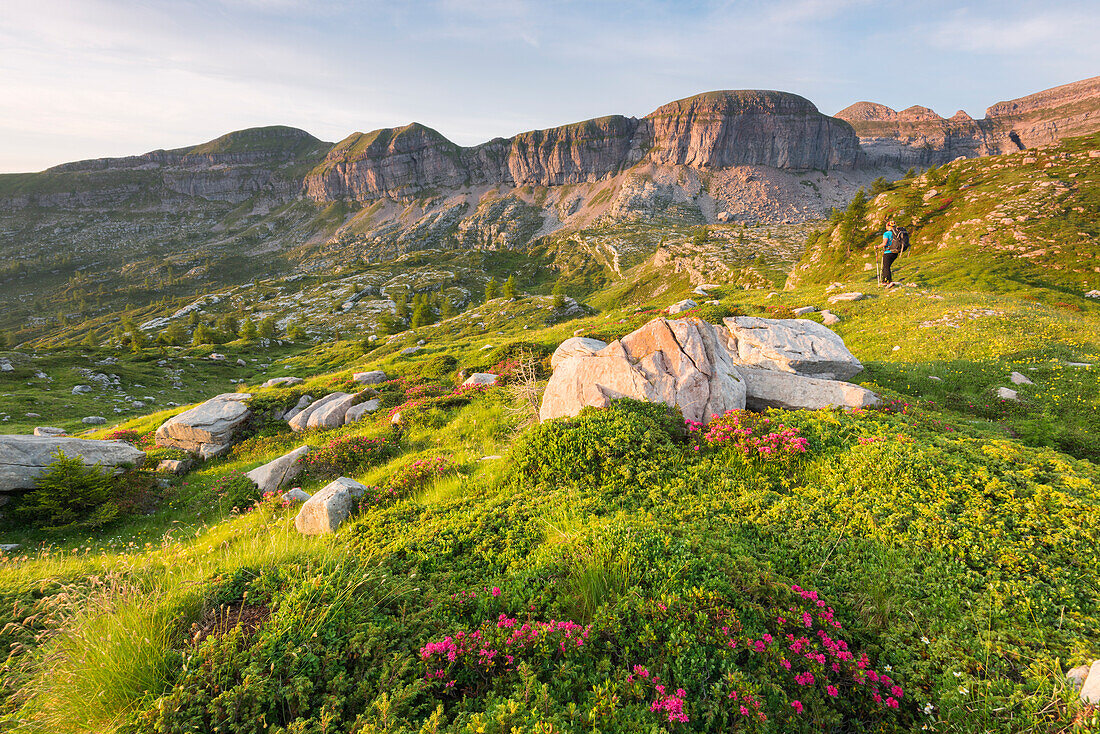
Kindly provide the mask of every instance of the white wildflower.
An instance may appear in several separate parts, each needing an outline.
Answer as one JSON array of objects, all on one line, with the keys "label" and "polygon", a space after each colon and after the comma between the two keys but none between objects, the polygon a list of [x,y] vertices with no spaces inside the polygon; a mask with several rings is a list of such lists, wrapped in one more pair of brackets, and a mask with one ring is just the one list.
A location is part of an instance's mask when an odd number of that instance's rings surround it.
[{"label": "white wildflower", "polygon": [[921,636],[921,642],[927,645],[930,644],[930,640],[925,636]]},{"label": "white wildflower", "polygon": [[922,710],[925,715],[931,716],[934,710],[934,706],[930,701],[924,705]]},{"label": "white wildflower", "polygon": [[969,689],[963,686],[960,686],[958,690],[959,690],[959,693],[965,696],[969,694]]}]

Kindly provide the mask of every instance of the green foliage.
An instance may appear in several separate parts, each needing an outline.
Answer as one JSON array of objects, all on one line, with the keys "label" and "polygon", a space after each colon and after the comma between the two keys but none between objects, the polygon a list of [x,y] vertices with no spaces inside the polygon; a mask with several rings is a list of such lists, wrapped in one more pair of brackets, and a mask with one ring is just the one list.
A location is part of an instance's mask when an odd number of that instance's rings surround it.
[{"label": "green foliage", "polygon": [[458,362],[457,358],[449,354],[437,354],[423,362],[419,369],[419,376],[425,380],[437,382],[446,382],[450,380],[458,367]]},{"label": "green foliage", "polygon": [[233,472],[219,477],[210,485],[209,494],[221,507],[244,510],[249,508],[261,498],[257,485],[242,472]]},{"label": "green foliage", "polygon": [[239,338],[246,341],[252,341],[256,339],[258,335],[258,330],[255,323],[250,316],[241,323],[238,333]]},{"label": "green foliage", "polygon": [[510,275],[504,284],[502,291],[502,296],[507,299],[514,299],[517,295],[517,289],[515,277],[514,275]]},{"label": "green foliage", "polygon": [[568,484],[572,483],[597,486],[613,477],[644,475],[670,461],[681,451],[676,442],[686,435],[682,419],[677,412],[663,405],[624,399],[613,402],[607,409],[585,408],[576,419],[546,421],[519,437],[513,448],[511,458],[516,476],[533,483]]},{"label": "green foliage", "polygon": [[692,234],[692,243],[695,245],[700,246],[707,242],[709,238],[709,231],[706,226],[702,226],[695,229]]},{"label": "green foliage", "polygon": [[891,185],[884,177],[880,176],[872,181],[870,195],[874,197],[891,189]]},{"label": "green foliage", "polygon": [[372,467],[384,462],[394,451],[394,444],[383,439],[368,439],[358,435],[333,439],[320,448],[307,454],[300,460],[309,475],[316,479],[330,479],[338,476],[357,475]]},{"label": "green foliage", "polygon": [[87,467],[79,456],[68,457],[59,448],[53,462],[35,481],[35,488],[25,496],[17,511],[20,517],[35,526],[53,530],[62,530],[76,527],[98,528],[114,520],[118,515],[119,509],[115,501],[115,487],[111,473],[97,465]]},{"label": "green foliage", "polygon": [[486,283],[485,290],[485,301],[491,301],[498,297],[499,293],[499,286],[494,276]]}]

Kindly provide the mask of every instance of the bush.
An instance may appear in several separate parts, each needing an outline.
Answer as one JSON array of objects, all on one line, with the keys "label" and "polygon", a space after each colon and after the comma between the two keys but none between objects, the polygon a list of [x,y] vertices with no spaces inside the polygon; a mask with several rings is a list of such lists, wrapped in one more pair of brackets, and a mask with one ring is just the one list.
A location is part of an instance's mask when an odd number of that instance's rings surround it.
[{"label": "bush", "polygon": [[215,500],[226,507],[244,509],[249,508],[261,499],[258,486],[241,472],[236,472],[231,474],[221,476],[212,484],[210,490]]},{"label": "bush", "polygon": [[80,457],[68,457],[58,448],[55,461],[35,480],[35,489],[28,494],[16,513],[34,526],[54,530],[80,527],[93,528],[100,527],[114,520],[119,515],[119,507],[114,501],[115,486],[112,475],[98,465],[86,466]]},{"label": "bush", "polygon": [[683,420],[678,410],[659,403],[652,403],[622,398],[606,409],[586,408],[575,418],[552,420],[542,424],[520,437],[512,452],[515,472],[533,482],[602,484],[608,478],[649,465],[659,467],[666,455],[675,450],[676,441],[686,436]]},{"label": "bush", "polygon": [[359,436],[352,436],[332,440],[321,448],[306,455],[300,460],[310,477],[316,479],[332,478],[337,476],[358,474],[373,466],[381,464],[392,452],[393,445],[383,439],[370,439]]},{"label": "bush", "polygon": [[447,354],[440,354],[432,357],[420,365],[419,375],[422,379],[436,381],[449,381],[451,377],[458,367],[458,361],[453,355]]},{"label": "bush", "polygon": [[722,325],[722,320],[728,317],[745,315],[744,312],[737,308],[721,304],[717,305],[711,304],[704,304],[694,309],[694,314],[703,320],[716,325]]}]

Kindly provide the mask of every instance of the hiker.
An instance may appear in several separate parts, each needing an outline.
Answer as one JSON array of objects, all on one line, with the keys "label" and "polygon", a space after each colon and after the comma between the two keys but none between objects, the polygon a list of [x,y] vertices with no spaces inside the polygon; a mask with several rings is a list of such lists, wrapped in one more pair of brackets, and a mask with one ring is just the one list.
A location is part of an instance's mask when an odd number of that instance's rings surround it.
[{"label": "hiker", "polygon": [[895,285],[892,279],[891,267],[895,259],[908,247],[908,232],[902,227],[897,226],[895,220],[891,219],[886,222],[887,228],[883,235],[882,242],[883,250],[879,283],[889,289]]}]

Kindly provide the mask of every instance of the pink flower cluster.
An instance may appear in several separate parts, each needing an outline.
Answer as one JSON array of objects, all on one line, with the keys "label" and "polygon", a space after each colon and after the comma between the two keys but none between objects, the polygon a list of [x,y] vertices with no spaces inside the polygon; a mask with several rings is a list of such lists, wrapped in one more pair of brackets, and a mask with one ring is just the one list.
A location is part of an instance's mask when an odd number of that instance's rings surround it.
[{"label": "pink flower cluster", "polygon": [[797,428],[787,427],[781,423],[775,423],[769,418],[744,410],[731,410],[720,416],[716,416],[706,425],[693,421],[685,421],[685,425],[692,434],[701,435],[702,441],[713,447],[731,446],[747,457],[786,459],[806,452],[808,443]]},{"label": "pink flower cluster", "polygon": [[[484,620],[477,630],[470,632],[460,631],[439,641],[426,643],[420,650],[420,657],[425,666],[425,679],[440,680],[451,677],[448,687],[455,685],[463,673],[480,674],[515,671],[517,657],[521,656],[550,658],[569,654],[584,647],[591,630],[591,626],[583,626],[570,620],[530,621],[523,622],[502,612],[497,618]],[[499,597],[500,589],[494,586],[490,593]]]},{"label": "pink flower cluster", "polygon": [[762,710],[762,701],[750,692],[734,689],[728,694],[727,698],[736,702],[740,701],[739,705],[739,713],[743,716],[754,716],[758,721],[762,722],[767,720],[767,716]]},{"label": "pink flower cluster", "polygon": [[670,722],[678,722],[685,723],[690,720],[684,710],[687,695],[684,689],[677,689],[674,694],[669,694],[665,685],[660,683],[660,677],[652,673],[644,666],[635,664],[626,679],[627,683],[635,683],[642,686],[642,695],[652,695],[654,699],[650,705],[650,710]]}]

